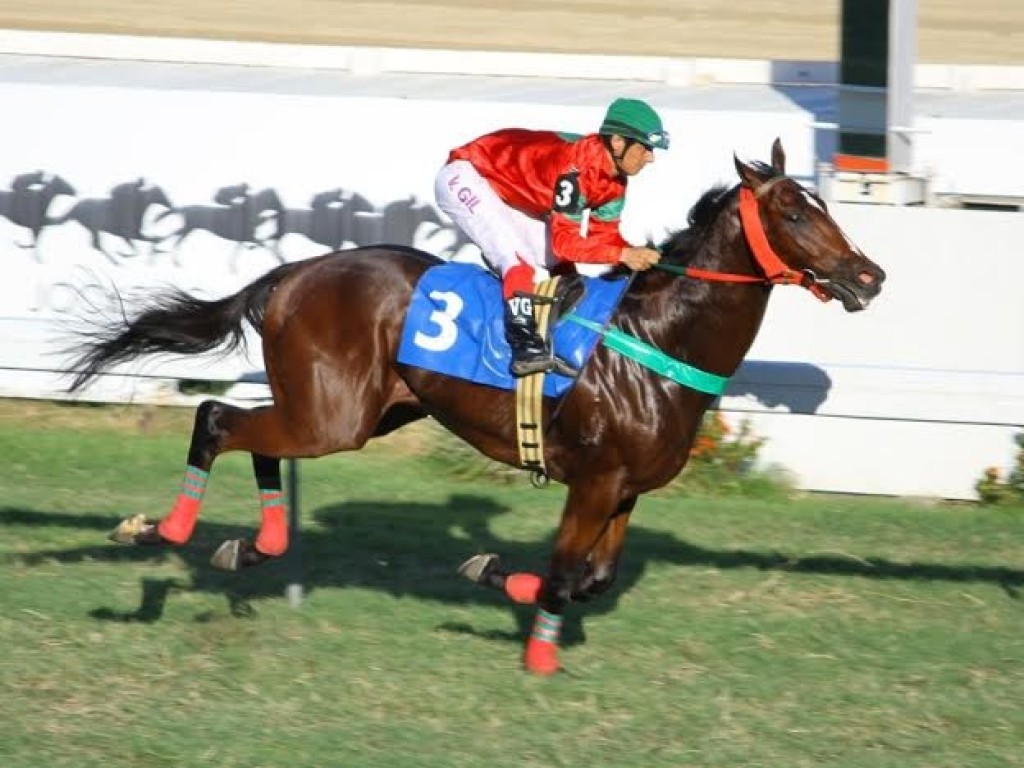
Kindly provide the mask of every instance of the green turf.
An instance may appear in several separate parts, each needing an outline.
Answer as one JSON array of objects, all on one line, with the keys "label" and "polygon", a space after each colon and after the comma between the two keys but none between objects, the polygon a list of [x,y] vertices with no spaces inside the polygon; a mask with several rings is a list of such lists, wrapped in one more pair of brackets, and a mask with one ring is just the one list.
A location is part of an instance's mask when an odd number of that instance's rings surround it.
[{"label": "green turf", "polygon": [[[519,567],[542,569],[562,500],[562,489],[445,478],[417,452],[415,435],[352,454],[302,463],[302,562],[294,556],[238,576],[218,573],[207,559],[221,539],[252,533],[259,511],[246,457],[226,456],[214,469],[203,517],[188,548],[142,551],[108,544],[104,535],[125,514],[163,515],[180,485],[188,433],[188,416],[5,403],[0,413],[0,489],[0,764],[3,768],[193,766],[739,766],[990,767],[1024,765],[1024,509],[808,496],[787,500],[643,498],[631,524],[620,583],[601,601],[569,608],[562,659],[567,672],[549,680],[523,674],[519,658],[531,613],[455,576],[457,564],[476,551],[495,551]],[[296,611],[282,597],[287,584],[300,577],[307,593]]]}]

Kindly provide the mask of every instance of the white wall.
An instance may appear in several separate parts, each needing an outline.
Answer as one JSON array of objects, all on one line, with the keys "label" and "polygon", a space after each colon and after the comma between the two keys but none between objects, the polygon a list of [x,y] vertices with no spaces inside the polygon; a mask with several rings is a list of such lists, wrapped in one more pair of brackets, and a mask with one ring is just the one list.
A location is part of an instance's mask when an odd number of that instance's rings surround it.
[{"label": "white wall", "polygon": [[973,485],[986,466],[1010,467],[1015,453],[1013,435],[1024,423],[1024,303],[1019,298],[1024,272],[1019,243],[1024,234],[1023,214],[933,209],[835,205],[833,214],[858,244],[888,271],[884,292],[867,311],[849,316],[833,305],[822,307],[798,289],[776,290],[762,331],[749,356],[752,360],[790,360],[813,364],[830,378],[826,396],[812,416],[786,414],[783,406],[767,407],[749,398],[725,398],[724,407],[757,411],[751,417],[757,433],[770,437],[762,455],[794,472],[801,487],[858,493],[879,489],[891,494],[973,498]]},{"label": "white wall", "polygon": [[[986,466],[1012,463],[1014,426],[1024,424],[1024,310],[1018,297],[1024,281],[1024,215],[839,205],[835,216],[890,275],[883,297],[867,312],[847,316],[835,302],[824,307],[798,288],[778,289],[750,359],[802,364],[775,368],[777,399],[772,400],[773,383],[752,367],[722,402],[727,411],[749,411],[757,432],[769,438],[763,456],[788,468],[805,489],[971,498],[974,481]],[[245,183],[254,191],[273,189],[287,208],[307,210],[313,195],[336,187],[360,196],[378,211],[398,200],[430,203],[433,176],[449,148],[487,130],[512,125],[586,132],[601,120],[601,105],[561,106],[503,101],[499,94],[479,94],[477,100],[288,96],[249,92],[26,84],[0,83],[6,119],[0,122],[0,196],[10,189],[15,178],[37,170],[60,175],[75,187],[75,194],[55,199],[48,215],[57,216],[84,200],[109,201],[112,187],[140,177],[165,191],[173,206],[214,206],[214,193],[227,185]],[[56,329],[64,313],[111,282],[123,290],[171,283],[211,296],[227,293],[277,263],[278,256],[265,247],[248,248],[203,230],[189,236],[175,254],[159,253],[143,243],[135,256],[120,256],[129,246],[107,232],[98,236],[108,256],[92,247],[89,228],[75,222],[46,226],[35,249],[18,246],[31,238],[0,200],[0,395],[52,396],[60,383],[43,370],[60,358],[46,356],[61,346]],[[794,175],[812,175],[814,131],[810,114],[798,111],[663,110],[677,145],[636,181],[624,216],[626,233],[638,241],[680,227],[697,194],[716,182],[733,180],[732,155],[765,160],[773,137],[782,136]],[[213,369],[205,360],[146,365],[152,375],[236,376],[260,367],[258,345],[249,359],[233,358]],[[160,381],[105,381],[93,396],[144,399],[160,394]],[[455,237],[442,222],[420,226],[412,242],[437,254],[451,248]],[[325,247],[298,233],[282,239],[279,258],[291,260],[323,252]],[[182,222],[175,213],[156,221],[165,208],[147,209],[143,232],[166,235]],[[793,382],[793,370],[813,373],[806,383]],[[753,380],[759,395],[743,394]]]}]

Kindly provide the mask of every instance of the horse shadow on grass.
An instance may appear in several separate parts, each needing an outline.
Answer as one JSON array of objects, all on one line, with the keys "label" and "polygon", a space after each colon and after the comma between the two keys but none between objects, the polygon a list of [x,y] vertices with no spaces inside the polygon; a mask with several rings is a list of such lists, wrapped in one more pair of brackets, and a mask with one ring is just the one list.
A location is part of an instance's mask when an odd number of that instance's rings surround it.
[{"label": "horse shadow on grass", "polygon": [[[454,605],[501,605],[513,608],[517,624],[516,631],[477,627],[467,623],[445,622],[437,629],[500,641],[521,643],[531,629],[533,608],[510,604],[503,595],[463,580],[455,572],[462,560],[479,552],[499,552],[506,567],[544,573],[552,537],[531,541],[505,539],[493,530],[492,523],[510,510],[483,496],[455,494],[444,504],[353,501],[322,507],[312,514],[316,525],[304,528],[288,553],[280,559],[240,573],[225,573],[209,565],[209,556],[224,539],[252,536],[252,528],[201,520],[191,542],[185,547],[138,548],[104,544],[12,554],[7,557],[29,567],[54,562],[163,563],[177,558],[188,572],[188,579],[142,578],[140,604],[132,609],[102,605],[87,610],[96,621],[158,622],[175,593],[201,591],[225,596],[231,614],[239,618],[255,615],[257,602],[281,597],[289,584],[300,583],[307,593],[322,589],[353,587],[377,590],[394,597],[433,601]],[[620,598],[638,584],[651,564],[724,569],[746,568],[885,580],[934,581],[996,584],[1012,599],[1020,600],[1024,571],[989,565],[893,562],[882,558],[818,555],[803,557],[788,552],[706,548],[646,527],[637,519],[631,524],[617,581],[608,593],[588,603],[569,607],[563,631],[563,644],[569,646],[585,642],[584,618],[614,611]],[[94,530],[99,541],[119,520],[115,517],[98,514],[75,515],[15,508],[0,509],[0,524]],[[210,612],[197,614],[196,621],[208,621]]]}]

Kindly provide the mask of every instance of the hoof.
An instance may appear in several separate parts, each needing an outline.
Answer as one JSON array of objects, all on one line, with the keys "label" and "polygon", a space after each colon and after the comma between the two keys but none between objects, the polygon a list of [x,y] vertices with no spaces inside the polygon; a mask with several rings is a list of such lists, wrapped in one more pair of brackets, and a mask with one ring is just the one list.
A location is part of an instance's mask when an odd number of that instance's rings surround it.
[{"label": "hoof", "polygon": [[497,554],[489,553],[476,555],[468,559],[458,568],[458,574],[475,583],[482,583],[485,579],[491,570],[497,567],[499,558]]},{"label": "hoof", "polygon": [[211,564],[219,569],[233,572],[248,567],[255,566],[273,558],[256,550],[246,539],[235,539],[223,542],[211,558]]},{"label": "hoof", "polygon": [[109,540],[122,545],[152,545],[166,543],[158,531],[156,523],[148,521],[143,514],[137,514],[123,520],[108,536]]}]

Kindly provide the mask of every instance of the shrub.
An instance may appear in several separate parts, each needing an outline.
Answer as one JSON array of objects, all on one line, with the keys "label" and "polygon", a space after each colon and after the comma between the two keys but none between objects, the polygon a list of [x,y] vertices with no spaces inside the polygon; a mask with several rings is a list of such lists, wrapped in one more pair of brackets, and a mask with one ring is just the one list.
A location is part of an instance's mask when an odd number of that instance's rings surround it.
[{"label": "shrub", "polygon": [[177,388],[180,393],[186,395],[199,395],[222,396],[230,389],[234,382],[228,381],[218,381],[195,379],[180,379],[177,383]]},{"label": "shrub", "polygon": [[427,451],[426,459],[440,473],[452,478],[465,480],[484,479],[494,482],[510,484],[529,475],[524,471],[492,460],[430,419],[429,433],[431,441]]},{"label": "shrub", "polygon": [[[689,461],[682,473],[662,491],[679,494],[718,495],[733,493],[757,496],[778,495],[789,490],[781,477],[755,469],[757,455],[765,440],[754,435],[750,422],[744,419],[734,431],[719,411],[707,413],[692,447]],[[442,474],[459,479],[485,479],[505,483],[517,482],[530,476],[526,472],[491,460],[440,427],[431,430],[432,442],[427,458]]]},{"label": "shrub", "polygon": [[1004,480],[998,468],[994,467],[987,468],[982,477],[975,483],[975,489],[978,494],[979,500],[984,504],[1003,504],[1024,501],[1024,433],[1019,433],[1013,437],[1018,449],[1014,467]]},{"label": "shrub", "polygon": [[783,494],[789,490],[784,478],[777,473],[757,469],[757,457],[766,440],[755,435],[749,420],[743,419],[734,430],[719,410],[706,413],[692,447],[689,461],[678,477],[667,486],[666,492],[688,495],[712,495],[735,494],[758,496]]}]

